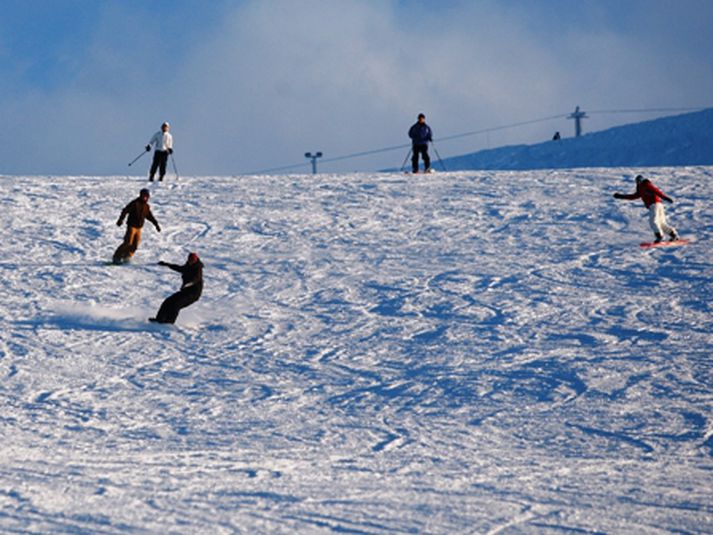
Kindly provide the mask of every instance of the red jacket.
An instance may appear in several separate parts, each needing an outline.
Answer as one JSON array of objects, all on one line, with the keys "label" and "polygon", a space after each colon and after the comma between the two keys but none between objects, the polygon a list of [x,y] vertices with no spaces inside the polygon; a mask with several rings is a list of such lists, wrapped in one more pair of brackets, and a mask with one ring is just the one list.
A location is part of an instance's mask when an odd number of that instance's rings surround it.
[{"label": "red jacket", "polygon": [[644,180],[637,184],[636,192],[631,194],[618,194],[616,198],[631,200],[641,198],[647,209],[655,203],[661,203],[663,199],[669,199],[667,195],[658,188],[649,180]]}]

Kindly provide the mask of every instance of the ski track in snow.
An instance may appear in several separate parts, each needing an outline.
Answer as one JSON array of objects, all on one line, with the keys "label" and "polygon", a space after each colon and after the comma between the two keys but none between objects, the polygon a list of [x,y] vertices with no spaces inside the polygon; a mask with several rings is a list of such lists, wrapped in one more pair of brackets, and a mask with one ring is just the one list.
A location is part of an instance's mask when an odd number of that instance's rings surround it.
[{"label": "ski track in snow", "polygon": [[[152,208],[164,231],[159,234],[148,224],[132,265],[105,266],[124,233],[114,224],[122,207],[146,184],[136,177],[1,177],[0,217],[7,241],[0,264],[2,431],[0,478],[0,530],[5,532],[406,533],[713,533],[713,371],[711,167],[440,173],[430,175],[366,174],[301,176],[187,177],[152,185]],[[643,251],[637,245],[650,234],[641,202],[613,201],[612,192],[633,190],[633,175],[642,171],[677,200],[667,211],[671,222],[695,242],[685,247]],[[180,284],[180,276],[155,262],[180,262],[194,249],[206,264],[204,297],[169,328],[145,321]]]}]

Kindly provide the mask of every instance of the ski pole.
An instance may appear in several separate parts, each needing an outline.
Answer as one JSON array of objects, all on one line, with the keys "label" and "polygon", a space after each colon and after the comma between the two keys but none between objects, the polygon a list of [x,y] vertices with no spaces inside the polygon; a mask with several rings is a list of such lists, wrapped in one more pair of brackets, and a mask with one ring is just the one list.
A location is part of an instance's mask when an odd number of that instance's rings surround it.
[{"label": "ski pole", "polygon": [[431,143],[431,144],[438,159],[444,171],[446,171],[446,168],[432,140]]},{"label": "ski pole", "polygon": [[405,158],[400,170],[402,171],[400,172],[404,172],[404,169],[407,162],[412,153],[412,147],[408,152],[406,158]]},{"label": "ski pole", "polygon": [[176,179],[178,180],[180,178],[177,169],[175,162],[175,160],[172,153],[170,155],[173,168],[176,175]]},{"label": "ski pole", "polygon": [[130,166],[143,156],[147,151],[142,151],[142,153],[140,154],[133,160],[127,165]]}]

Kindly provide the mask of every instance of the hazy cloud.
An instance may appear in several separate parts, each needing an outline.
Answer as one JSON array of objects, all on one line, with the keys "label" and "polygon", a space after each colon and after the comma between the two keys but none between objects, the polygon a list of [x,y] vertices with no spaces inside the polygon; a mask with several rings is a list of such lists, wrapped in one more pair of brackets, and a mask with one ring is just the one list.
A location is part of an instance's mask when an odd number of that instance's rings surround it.
[{"label": "hazy cloud", "polygon": [[[66,60],[71,75],[60,85],[27,90],[4,100],[0,106],[6,125],[0,141],[4,173],[121,173],[162,121],[171,119],[176,140],[176,157],[183,173],[231,174],[301,162],[305,151],[320,150],[331,156],[408,142],[405,133],[419,111],[425,111],[437,137],[569,112],[579,103],[586,109],[699,106],[711,103],[713,38],[695,32],[712,23],[713,7],[705,2],[556,2],[478,2],[316,1],[257,1],[217,3],[216,12],[195,27],[188,24],[190,10],[177,11],[162,29],[146,31],[150,13],[117,3],[108,3],[82,49]],[[568,134],[571,127],[565,119],[438,145],[444,157],[505,143],[532,142],[549,137],[555,128]],[[396,153],[324,166],[325,170],[372,169],[400,164],[405,154]],[[645,117],[593,115],[584,126],[592,130]],[[178,33],[181,23],[192,30]]]}]

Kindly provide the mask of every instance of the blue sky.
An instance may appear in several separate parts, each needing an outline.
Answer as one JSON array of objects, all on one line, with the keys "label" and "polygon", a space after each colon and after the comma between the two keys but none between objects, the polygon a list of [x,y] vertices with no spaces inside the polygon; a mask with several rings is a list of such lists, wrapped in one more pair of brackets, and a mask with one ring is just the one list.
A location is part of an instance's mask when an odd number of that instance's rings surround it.
[{"label": "blue sky", "polygon": [[[490,1],[324,0],[198,1],[2,0],[0,27],[0,174],[139,174],[144,168],[126,166],[165,119],[171,121],[176,144],[176,162],[183,174],[237,174],[301,162],[305,151],[321,150],[329,157],[406,143],[405,133],[419,111],[425,112],[438,140],[454,134],[563,114],[580,105],[586,110],[680,108],[713,105],[713,3],[706,0],[494,0]],[[506,144],[530,143],[549,138],[555,129],[571,136],[572,122],[560,119],[437,144],[443,157]],[[404,155],[396,151],[371,157],[343,161],[320,167],[325,171],[369,170],[400,165]],[[645,119],[659,114],[593,114],[585,123],[585,132]]]}]

